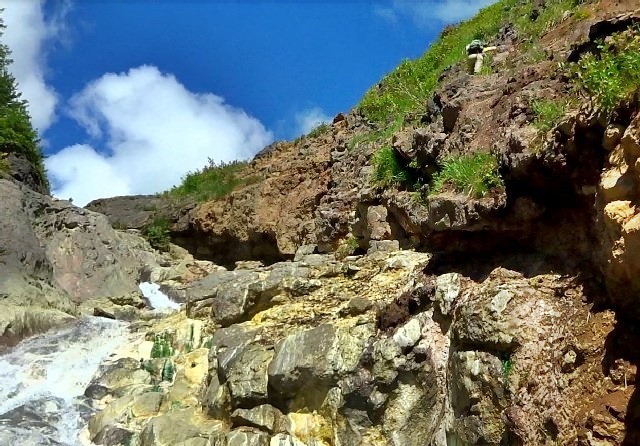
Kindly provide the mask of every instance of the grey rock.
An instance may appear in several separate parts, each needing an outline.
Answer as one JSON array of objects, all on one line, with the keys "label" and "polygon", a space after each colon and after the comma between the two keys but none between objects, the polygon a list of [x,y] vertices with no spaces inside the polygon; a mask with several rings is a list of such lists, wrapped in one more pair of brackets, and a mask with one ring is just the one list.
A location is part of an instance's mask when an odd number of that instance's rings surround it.
[{"label": "grey rock", "polygon": [[218,371],[223,381],[228,386],[230,394],[232,407],[251,407],[267,401],[268,393],[268,383],[267,368],[274,355],[274,351],[257,344],[251,344],[233,349],[229,349],[218,353]]},{"label": "grey rock", "polygon": [[243,430],[233,430],[226,435],[227,446],[269,446],[270,438],[268,434],[262,432],[242,429]]},{"label": "grey rock", "polygon": [[221,422],[213,420],[204,420],[197,417],[194,409],[185,409],[168,412],[150,419],[143,428],[141,435],[141,446],[173,446],[192,439],[202,438],[205,439],[209,437],[213,431],[219,430],[222,426]]},{"label": "grey rock", "polygon": [[347,309],[347,313],[351,315],[359,315],[365,313],[370,310],[373,306],[371,301],[363,297],[358,296],[351,299],[348,304]]},{"label": "grey rock", "polygon": [[313,399],[313,392],[320,392],[336,383],[340,377],[352,372],[356,369],[363,351],[365,340],[373,334],[373,327],[366,325],[359,326],[350,330],[344,329],[337,329],[331,325],[321,325],[321,326],[289,336],[277,344],[274,358],[268,367],[269,384],[284,397],[294,397],[300,392]]},{"label": "grey rock", "polygon": [[436,287],[434,299],[435,304],[443,315],[449,315],[454,306],[455,301],[459,295],[461,287],[460,280],[460,274],[456,273],[446,273],[448,274],[443,274],[437,277],[436,282]]}]

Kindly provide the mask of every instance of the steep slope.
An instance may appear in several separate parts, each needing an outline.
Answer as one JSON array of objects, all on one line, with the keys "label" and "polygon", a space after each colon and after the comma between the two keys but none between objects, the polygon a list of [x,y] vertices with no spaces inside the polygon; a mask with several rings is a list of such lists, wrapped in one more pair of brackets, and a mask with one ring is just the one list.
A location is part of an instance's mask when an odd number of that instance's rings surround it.
[{"label": "steep slope", "polygon": [[[419,61],[405,63],[371,90],[356,110],[336,117],[331,125],[297,141],[277,143],[254,158],[239,175],[258,179],[218,200],[181,207],[157,197],[135,198],[138,209],[118,210],[129,198],[99,200],[88,207],[106,212],[113,223],[137,228],[163,217],[173,222],[172,237],[196,256],[230,266],[239,260],[263,260],[268,266],[240,263],[235,271],[219,271],[172,291],[188,300],[189,315],[216,324],[200,400],[189,400],[185,414],[201,411],[225,425],[189,428],[180,442],[211,435],[210,444],[374,445],[542,444],[631,445],[640,444],[640,395],[636,386],[639,306],[638,218],[640,134],[637,67],[639,11],[635,1],[503,1],[484,11],[478,18],[444,32],[441,40]],[[164,444],[175,416],[167,407],[137,418],[127,428],[147,445]],[[468,75],[458,47],[477,31],[498,47],[481,75]],[[132,401],[118,402],[124,412]]]}]

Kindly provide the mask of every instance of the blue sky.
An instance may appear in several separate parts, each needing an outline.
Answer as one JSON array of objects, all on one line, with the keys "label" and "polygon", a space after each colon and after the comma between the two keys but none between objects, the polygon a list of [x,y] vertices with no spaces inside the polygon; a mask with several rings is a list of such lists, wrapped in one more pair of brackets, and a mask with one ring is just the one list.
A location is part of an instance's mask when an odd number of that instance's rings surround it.
[{"label": "blue sky", "polygon": [[55,194],[81,205],[97,197],[162,191],[177,183],[185,172],[204,166],[209,156],[221,162],[250,156],[275,139],[292,139],[339,112],[351,109],[368,89],[405,58],[415,58],[422,54],[444,25],[468,17],[491,0],[278,1],[274,0],[161,1],[0,0],[7,29],[3,40],[13,49],[14,72],[29,103],[33,121],[40,131]]}]

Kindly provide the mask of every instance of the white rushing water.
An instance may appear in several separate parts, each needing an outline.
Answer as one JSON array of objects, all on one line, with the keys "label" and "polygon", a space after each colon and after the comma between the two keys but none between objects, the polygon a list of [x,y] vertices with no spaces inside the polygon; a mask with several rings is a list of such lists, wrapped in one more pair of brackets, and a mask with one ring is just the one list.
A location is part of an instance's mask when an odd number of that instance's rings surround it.
[{"label": "white rushing water", "polygon": [[148,299],[152,307],[156,310],[165,311],[172,310],[176,310],[180,308],[180,304],[177,303],[170,299],[167,295],[160,291],[160,285],[150,282],[141,282],[139,287],[144,297]]},{"label": "white rushing water", "polygon": [[81,444],[79,435],[92,411],[83,394],[101,364],[113,351],[127,342],[128,332],[126,323],[96,318],[84,318],[73,323],[70,327],[31,338],[21,343],[0,358],[0,445],[41,446],[55,445],[74,446]]}]

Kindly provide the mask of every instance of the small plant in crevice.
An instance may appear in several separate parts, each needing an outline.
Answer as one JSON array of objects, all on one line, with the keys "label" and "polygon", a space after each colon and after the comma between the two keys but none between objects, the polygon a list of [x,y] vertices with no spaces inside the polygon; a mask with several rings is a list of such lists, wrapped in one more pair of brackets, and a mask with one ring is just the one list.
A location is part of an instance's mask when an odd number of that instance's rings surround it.
[{"label": "small plant in crevice", "polygon": [[374,170],[372,180],[374,185],[385,188],[394,185],[410,185],[414,180],[414,175],[409,167],[404,165],[404,161],[400,157],[398,153],[390,147],[384,147],[377,152],[373,158],[373,164]]},{"label": "small plant in crevice", "polygon": [[336,250],[336,257],[339,259],[343,259],[347,257],[356,253],[356,251],[359,247],[358,241],[355,237],[351,236],[346,239]]},{"label": "small plant in crevice", "polygon": [[565,100],[559,100],[535,99],[531,101],[531,107],[535,117],[533,123],[534,127],[544,133],[545,133],[554,128],[559,122],[561,118],[565,115],[568,104]]},{"label": "small plant in crevice", "polygon": [[186,353],[190,353],[194,348],[194,325],[190,323],[189,340],[186,342],[185,347],[185,351]]},{"label": "small plant in crevice", "polygon": [[168,220],[164,219],[155,219],[152,223],[143,229],[142,234],[153,248],[165,252],[169,250],[170,242],[170,224]]},{"label": "small plant in crevice", "polygon": [[153,344],[150,355],[152,359],[159,358],[164,358],[169,357],[173,355],[173,350],[170,344],[168,337],[164,334],[160,335],[156,335],[154,338]]},{"label": "small plant in crevice", "polygon": [[488,152],[477,152],[470,154],[462,155],[451,157],[445,160],[440,170],[434,175],[432,185],[431,192],[435,194],[450,191],[462,193],[474,198],[481,198],[487,195],[490,191],[504,187],[504,183],[498,171],[498,164],[496,158]]},{"label": "small plant in crevice", "polygon": [[621,103],[635,95],[640,88],[640,28],[636,27],[624,32],[613,34],[606,43],[599,42],[597,54],[589,53],[582,56],[579,61],[570,67],[569,72],[579,92],[586,96],[608,117]]},{"label": "small plant in crevice", "polygon": [[172,400],[170,406],[170,411],[181,409],[186,407],[185,404],[178,400]]},{"label": "small plant in crevice", "polygon": [[509,379],[512,373],[514,365],[513,359],[509,356],[502,358],[501,361],[501,369],[504,387],[508,392],[509,388]]},{"label": "small plant in crevice", "polygon": [[162,371],[161,378],[163,381],[172,382],[175,374],[175,368],[171,359],[167,359],[164,363]]},{"label": "small plant in crevice", "polygon": [[315,138],[324,134],[330,130],[331,126],[329,123],[325,122],[321,122],[321,123],[315,126],[306,136],[310,138]]}]

